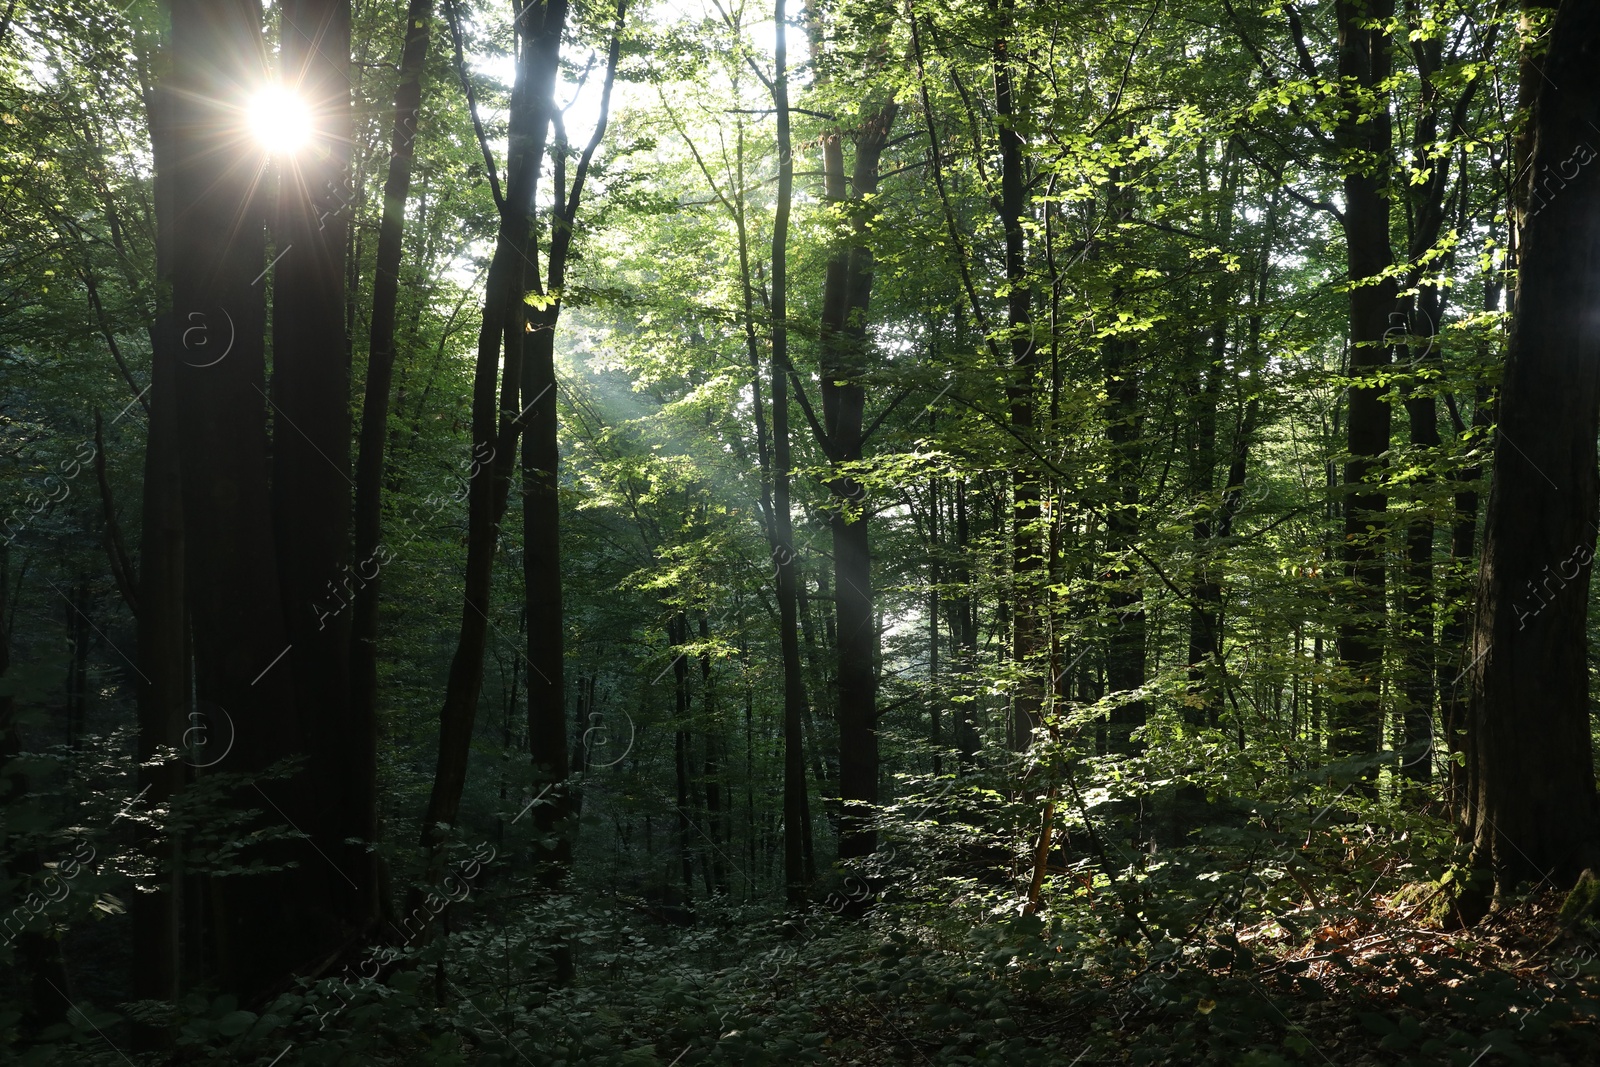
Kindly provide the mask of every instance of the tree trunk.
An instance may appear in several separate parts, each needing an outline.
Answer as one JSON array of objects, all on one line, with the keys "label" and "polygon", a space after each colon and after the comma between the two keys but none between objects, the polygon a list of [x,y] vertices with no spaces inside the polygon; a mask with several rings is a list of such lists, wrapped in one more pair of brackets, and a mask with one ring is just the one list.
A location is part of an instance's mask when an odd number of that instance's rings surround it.
[{"label": "tree trunk", "polygon": [[[182,749],[190,700],[187,634],[184,529],[177,422],[177,381],[184,324],[170,304],[160,303],[153,323],[149,420],[144,466],[138,584],[138,783],[152,809],[164,807],[186,784],[186,769],[180,760],[156,761],[159,749]],[[181,989],[182,841],[178,836],[143,838],[140,849],[159,876],[160,891],[135,893],[130,906],[133,919],[134,995],[141,999],[177,1001]],[[173,173],[177,169],[174,86],[165,82],[158,87],[151,113],[155,209],[157,217],[156,277],[171,278],[175,213]],[[167,1048],[174,1036],[158,1026],[135,1026],[132,1039],[137,1052]],[[226,743],[231,737],[219,732],[216,741]],[[202,723],[204,730],[222,723]]]},{"label": "tree trunk", "polygon": [[376,921],[376,882],[370,850],[347,839],[375,840],[376,792],[364,769],[376,767],[376,737],[351,715],[349,667],[350,613],[328,607],[354,597],[349,564],[351,348],[346,329],[346,266],[354,192],[351,188],[350,0],[286,0],[280,7],[281,66],[292,75],[316,126],[307,149],[276,162],[279,174],[272,309],[274,427],[271,472],[276,537],[295,706],[305,726],[320,818],[306,830],[339,873],[331,879],[337,916],[346,934],[368,929]]},{"label": "tree trunk", "polygon": [[1190,728],[1218,725],[1218,690],[1208,676],[1217,669],[1214,660],[1220,641],[1221,584],[1212,544],[1217,508],[1213,508],[1215,469],[1217,405],[1222,353],[1213,350],[1210,367],[1205,371],[1204,382],[1196,396],[1194,468],[1190,486],[1198,506],[1192,528],[1197,559],[1189,591],[1190,600],[1188,646],[1188,702],[1185,707],[1185,721]]},{"label": "tree trunk", "polygon": [[1343,187],[1350,311],[1350,378],[1345,485],[1344,538],[1341,549],[1345,580],[1351,584],[1347,613],[1339,625],[1338,656],[1351,677],[1352,694],[1330,713],[1329,747],[1334,755],[1375,754],[1382,748],[1383,724],[1379,694],[1384,645],[1385,575],[1383,539],[1387,498],[1377,483],[1390,437],[1390,409],[1377,378],[1390,363],[1389,316],[1394,310],[1397,285],[1392,277],[1379,278],[1393,264],[1390,236],[1389,172],[1393,165],[1391,120],[1385,99],[1371,102],[1391,73],[1391,60],[1385,23],[1393,14],[1393,0],[1339,0],[1336,6],[1339,34],[1339,74],[1345,85],[1337,142],[1345,155]]},{"label": "tree trunk", "polygon": [[980,743],[976,718],[982,687],[978,680],[978,634],[976,604],[973,596],[969,548],[970,532],[965,479],[957,477],[952,505],[955,533],[955,581],[958,592],[949,602],[951,629],[958,651],[958,661],[960,665],[962,702],[956,706],[954,731],[958,755],[958,767],[964,775],[975,769]]},{"label": "tree trunk", "polygon": [[1523,226],[1515,308],[1499,405],[1493,477],[1488,499],[1472,647],[1470,714],[1474,736],[1474,862],[1493,871],[1497,890],[1505,891],[1526,878],[1570,878],[1596,858],[1597,823],[1589,719],[1586,623],[1597,511],[1596,435],[1600,418],[1600,331],[1590,311],[1600,299],[1600,188],[1588,119],[1600,109],[1600,91],[1591,73],[1600,57],[1600,7],[1566,0],[1557,12],[1537,93],[1530,159],[1533,189]]},{"label": "tree trunk", "polygon": [[676,791],[676,843],[686,900],[694,894],[692,851],[693,821],[691,813],[689,707],[687,654],[682,650],[688,638],[686,621],[681,611],[676,611],[668,623],[668,634],[674,656],[672,664],[674,680],[674,772]]},{"label": "tree trunk", "polygon": [[[1140,385],[1134,357],[1136,349],[1131,339],[1113,336],[1104,343],[1103,358],[1108,398],[1108,436],[1112,451],[1112,485],[1116,496],[1107,509],[1108,580],[1111,586],[1108,600],[1115,617],[1106,652],[1107,687],[1112,694],[1140,690],[1146,682],[1146,621],[1142,592],[1134,579],[1136,560],[1133,550],[1140,536],[1139,502],[1140,498],[1139,471],[1142,446],[1141,419],[1139,411]],[[1131,735],[1146,723],[1146,703],[1141,699],[1123,703],[1111,710],[1107,744],[1109,752],[1132,754],[1144,746]]]},{"label": "tree trunk", "polygon": [[[564,601],[560,563],[559,430],[557,383],[554,362],[554,336],[561,312],[569,253],[590,163],[607,127],[627,0],[617,0],[597,120],[568,190],[566,179],[566,141],[560,113],[554,105],[554,84],[566,11],[564,2],[542,5],[544,20],[536,35],[522,46],[540,71],[532,110],[535,122],[554,124],[558,140],[553,154],[554,191],[546,277],[539,278],[536,241],[528,240],[523,281],[540,302],[529,321],[523,406],[515,419],[528,421],[521,454],[524,592],[527,616],[528,702],[528,736],[535,781],[552,782],[551,801],[534,812],[539,841],[553,844],[536,846],[535,857],[549,887],[556,887],[570,872],[576,830],[566,745]],[[555,952],[557,982],[564,985],[574,977],[571,949],[563,944]]]},{"label": "tree trunk", "polygon": [[[509,120],[506,192],[496,244],[486,280],[484,310],[479,334],[472,400],[473,471],[468,490],[468,542],[462,620],[440,716],[440,744],[433,785],[422,829],[422,844],[432,847],[437,824],[454,824],[464,788],[472,733],[481,687],[489,618],[492,567],[506,503],[516,445],[524,424],[521,381],[529,259],[535,225],[536,188],[551,119],[560,40],[568,12],[565,0],[551,0],[522,7],[515,24],[520,50]],[[530,671],[529,711],[548,694],[534,690],[541,680]],[[529,636],[539,629],[530,610]],[[497,428],[496,385],[500,388]],[[475,477],[486,468],[490,478]],[[530,272],[537,286],[537,267]],[[525,556],[537,547],[525,545]]]},{"label": "tree trunk", "polygon": [[[258,774],[291,757],[314,750],[297,706],[283,595],[270,494],[266,411],[263,284],[267,269],[261,207],[255,192],[260,158],[236,138],[238,81],[260,70],[260,7],[247,0],[171,0],[172,193],[170,294],[180,342],[175,404],[185,517],[186,584],[192,613],[196,693],[202,707],[224,711],[234,728],[234,743],[223,771]],[[338,939],[328,879],[339,876],[310,845],[285,841],[264,846],[255,856],[280,870],[217,882],[215,940],[224,986],[250,998],[297,969],[319,960]],[[291,775],[253,783],[238,793],[239,806],[263,810],[264,824],[322,830],[313,776],[303,767]],[[284,449],[297,453],[291,426],[278,422]],[[318,515],[318,525],[341,526],[340,516]],[[285,269],[312,270],[310,255]],[[303,565],[308,546],[295,546]],[[309,604],[289,604],[310,616]],[[321,428],[302,428],[320,438]]]},{"label": "tree trunk", "polygon": [[[355,779],[352,791],[364,804],[362,838],[377,838],[376,772],[379,601],[382,579],[379,549],[382,538],[382,497],[390,399],[395,359],[396,315],[406,211],[415,154],[416,125],[420,112],[422,71],[425,66],[434,5],[433,0],[409,0],[399,80],[395,93],[391,148],[375,262],[370,333],[355,488],[355,555],[358,579],[350,635],[350,721],[353,734],[361,740],[359,760],[345,772]],[[364,901],[365,912],[376,917],[385,899],[379,862],[375,856],[360,865],[377,898]]]},{"label": "tree trunk", "polygon": [[[876,698],[877,633],[870,563],[869,518],[863,486],[847,472],[830,480],[837,665],[836,675],[841,807],[839,856],[844,859],[869,855],[877,845],[872,824],[879,774]],[[873,282],[873,253],[867,237],[872,211],[866,200],[877,193],[879,162],[898,108],[892,101],[868,115],[856,134],[851,189],[846,189],[840,136],[834,134],[824,141],[824,171],[829,202],[850,207],[850,239],[830,256],[825,279],[821,328],[821,391],[824,438],[820,443],[835,464],[861,461],[866,390],[861,378],[867,369],[867,321]]]},{"label": "tree trunk", "polygon": [[790,435],[788,422],[787,279],[787,239],[793,184],[788,86],[785,0],[774,0],[775,64],[772,88],[777,118],[778,184],[772,236],[770,377],[772,393],[774,457],[772,521],[781,649],[784,674],[783,747],[784,757],[784,869],[789,904],[800,905],[805,891],[804,838],[809,836],[808,787],[805,774],[802,728],[805,708],[797,628],[797,603],[790,494]]},{"label": "tree trunk", "polygon": [[[1457,487],[1454,493],[1454,516],[1451,527],[1451,560],[1444,601],[1452,607],[1441,625],[1441,647],[1450,658],[1440,658],[1440,666],[1449,672],[1449,682],[1440,681],[1441,705],[1440,719],[1448,755],[1447,798],[1460,836],[1471,834],[1474,823],[1471,786],[1474,757],[1469,745],[1468,701],[1471,634],[1471,566],[1474,561],[1480,496],[1476,484],[1482,474],[1481,464],[1475,462],[1451,473]],[[1494,421],[1489,388],[1481,383],[1476,387],[1471,425],[1475,438],[1483,438]],[[1483,311],[1498,310],[1503,286],[1492,272],[1484,280]],[[1479,366],[1489,365],[1489,342],[1479,341]],[[1466,427],[1457,426],[1457,434],[1465,435]]]},{"label": "tree trunk", "polygon": [[[1036,416],[1035,378],[1039,362],[1031,318],[1032,291],[1027,277],[1024,217],[1027,209],[1023,153],[1024,143],[1018,122],[1012,79],[1010,40],[1002,35],[994,43],[993,64],[1001,170],[1000,221],[1004,232],[1007,314],[1010,362],[1007,390],[1009,422],[1019,444],[1033,441]],[[1033,676],[1035,658],[1044,646],[1039,583],[1045,560],[1038,525],[1041,515],[1039,478],[1032,468],[1032,457],[1020,449],[1012,474],[1012,539],[1015,606],[1012,623],[1012,658],[1019,675],[1013,689],[1009,735],[1012,749],[1025,752],[1041,722],[1044,703],[1043,681]],[[1010,30],[1015,0],[999,0],[1003,34]]]},{"label": "tree trunk", "polygon": [[[726,895],[729,889],[726,847],[729,843],[729,818],[724,806],[721,747],[722,736],[717,719],[715,678],[709,644],[710,634],[709,620],[703,610],[699,619],[699,635],[702,645],[699,661],[702,687],[703,731],[705,753],[704,764],[705,809],[707,814],[707,835],[711,848],[708,865],[715,892]],[[727,796],[728,805],[731,809],[731,796]]]},{"label": "tree trunk", "polygon": [[[1434,561],[1435,519],[1426,511],[1406,524],[1406,580],[1402,588],[1399,608],[1407,629],[1407,659],[1400,686],[1402,695],[1404,736],[1400,769],[1408,780],[1422,784],[1432,780],[1433,756],[1433,708],[1435,693],[1435,620]],[[1436,400],[1432,394],[1419,391],[1414,384],[1404,401],[1415,462],[1431,467],[1436,460],[1440,441]],[[1420,365],[1434,345],[1432,326],[1443,312],[1438,287],[1424,287],[1417,301],[1420,322],[1411,326],[1413,361]]]}]

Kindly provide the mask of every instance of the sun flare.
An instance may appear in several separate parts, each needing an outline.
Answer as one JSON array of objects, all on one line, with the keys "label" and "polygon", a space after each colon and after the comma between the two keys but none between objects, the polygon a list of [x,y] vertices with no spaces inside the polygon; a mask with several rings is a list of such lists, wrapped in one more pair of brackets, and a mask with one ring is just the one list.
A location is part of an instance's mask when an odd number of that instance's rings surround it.
[{"label": "sun flare", "polygon": [[267,152],[275,157],[292,155],[303,147],[309,140],[313,131],[312,116],[306,102],[293,92],[277,85],[263,90],[252,99],[247,111],[247,121],[251,135]]}]

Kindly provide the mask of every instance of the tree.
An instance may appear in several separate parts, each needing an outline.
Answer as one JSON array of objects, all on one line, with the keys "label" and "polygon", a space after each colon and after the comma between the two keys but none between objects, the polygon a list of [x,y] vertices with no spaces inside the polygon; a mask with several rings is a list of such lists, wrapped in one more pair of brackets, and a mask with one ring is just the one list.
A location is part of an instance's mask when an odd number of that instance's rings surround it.
[{"label": "tree", "polygon": [[[546,151],[560,43],[569,10],[564,0],[530,4],[519,10],[512,26],[519,43],[516,79],[509,121],[505,192],[502,200],[493,178],[500,217],[495,246],[486,281],[472,392],[472,470],[469,486],[468,552],[460,628],[441,710],[438,759],[422,830],[422,844],[437,847],[437,827],[455,824],[467,775],[467,760],[483,678],[483,659],[490,623],[491,576],[518,443],[530,412],[542,397],[535,395],[522,402],[528,312],[523,295],[539,282],[537,265],[529,278],[534,236],[537,186]],[[453,2],[446,0],[454,20]]]},{"label": "tree", "polygon": [[1487,502],[1471,649],[1469,710],[1473,752],[1471,778],[1474,861],[1492,872],[1499,891],[1529,878],[1570,878],[1596,860],[1597,836],[1585,624],[1600,495],[1595,442],[1600,426],[1600,332],[1588,311],[1600,297],[1600,180],[1594,167],[1589,118],[1600,104],[1589,69],[1600,47],[1600,9],[1568,0],[1557,10],[1539,80],[1523,82],[1532,98],[1527,209],[1521,221],[1521,251],[1509,345],[1496,413],[1495,468]]},{"label": "tree", "polygon": [[[382,496],[396,354],[396,326],[406,212],[416,154],[417,124],[421,111],[423,73],[433,28],[434,0],[410,0],[406,14],[399,80],[394,93],[391,142],[373,275],[372,306],[355,483],[354,554],[358,577],[364,579],[356,590],[349,635],[351,727],[355,735],[373,740],[359,752],[357,792],[373,816],[363,835],[376,840],[377,749],[379,682],[379,601],[382,584]],[[375,891],[380,879],[371,879]]]},{"label": "tree", "polygon": [[785,0],[774,0],[775,45],[773,74],[769,82],[777,120],[778,184],[771,245],[771,331],[769,371],[772,398],[774,559],[779,613],[779,629],[784,668],[783,759],[784,870],[789,902],[796,906],[804,898],[806,839],[809,835],[808,797],[802,728],[805,706],[798,645],[796,569],[790,495],[791,447],[788,419],[788,230],[793,192],[793,170]]}]

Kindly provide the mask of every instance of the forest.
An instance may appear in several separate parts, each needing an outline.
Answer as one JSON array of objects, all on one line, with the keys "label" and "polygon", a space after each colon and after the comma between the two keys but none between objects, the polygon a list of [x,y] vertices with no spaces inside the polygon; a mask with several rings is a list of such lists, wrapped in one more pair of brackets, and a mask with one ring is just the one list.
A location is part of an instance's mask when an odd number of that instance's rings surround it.
[{"label": "forest", "polygon": [[1600,503],[1600,3],[1561,0],[0,0],[0,1062],[11,1065],[474,1065],[1572,1065],[1600,1062],[1600,847],[1591,579]]}]

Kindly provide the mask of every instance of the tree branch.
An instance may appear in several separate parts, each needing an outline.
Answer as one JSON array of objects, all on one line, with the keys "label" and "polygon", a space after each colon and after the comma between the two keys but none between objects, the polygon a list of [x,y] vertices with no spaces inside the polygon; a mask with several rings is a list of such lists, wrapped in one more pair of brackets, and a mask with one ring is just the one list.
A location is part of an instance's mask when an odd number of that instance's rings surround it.
[{"label": "tree branch", "polygon": [[485,161],[486,171],[498,212],[503,216],[505,209],[505,202],[501,191],[496,168],[479,114],[475,95],[466,69],[459,19],[454,0],[445,0],[447,18],[454,46],[457,74],[464,90],[476,135]]}]

